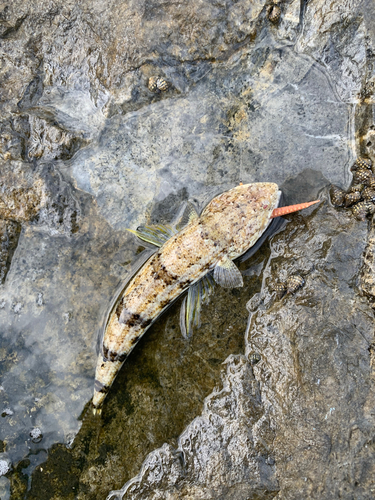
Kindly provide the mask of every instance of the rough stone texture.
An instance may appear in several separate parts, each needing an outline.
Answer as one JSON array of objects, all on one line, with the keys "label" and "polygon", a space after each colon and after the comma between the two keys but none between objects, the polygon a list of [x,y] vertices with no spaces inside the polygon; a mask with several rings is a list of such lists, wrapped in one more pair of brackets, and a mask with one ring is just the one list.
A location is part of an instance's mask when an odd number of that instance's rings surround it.
[{"label": "rough stone texture", "polygon": [[[254,367],[254,374],[259,383],[264,407],[276,435],[272,448],[274,454],[280,486],[279,498],[373,498],[375,491],[375,452],[374,441],[375,419],[374,407],[375,403],[374,374],[369,350],[374,339],[372,310],[366,299],[359,296],[357,286],[366,235],[366,224],[359,224],[343,211],[337,212],[325,204],[316,216],[288,225],[284,231],[273,239],[271,245],[271,258],[263,276],[266,284],[264,292],[250,301],[249,308],[252,312],[247,337],[247,353],[258,351],[263,361]],[[267,285],[275,274],[282,276],[296,271],[305,276],[305,286],[293,296],[285,296],[280,302],[269,293]]]},{"label": "rough stone texture", "polygon": [[7,220],[9,221],[0,220],[0,283],[4,282],[12,260],[13,254],[17,246],[20,232],[20,225],[13,221]]},{"label": "rough stone texture", "polygon": [[0,183],[1,196],[0,205],[0,214],[2,219],[8,219],[19,222],[29,221],[35,218],[41,207],[45,205],[45,187],[43,181],[39,178],[35,179],[30,171],[26,171],[20,162],[10,162],[1,166],[2,168]]},{"label": "rough stone texture", "polygon": [[375,234],[374,221],[372,221],[372,226],[369,232],[367,244],[364,255],[363,260],[361,280],[360,283],[360,287],[363,293],[368,296],[372,303],[375,299]]},{"label": "rough stone texture", "polygon": [[[315,232],[314,220],[298,219],[281,234],[294,241],[293,227],[305,242],[293,255],[301,269],[290,269],[287,243],[280,244],[280,256],[272,259],[267,246],[242,269],[246,279],[244,290],[231,292],[218,290],[190,344],[178,337],[178,303],[156,324],[122,372],[109,397],[100,423],[85,417],[80,433],[78,418],[91,396],[98,332],[117,290],[134,270],[132,264],[144,248],[123,230],[147,222],[170,221],[183,200],[192,199],[201,207],[216,194],[241,182],[272,181],[283,185],[288,201],[304,201],[329,182],[348,187],[351,177],[349,167],[357,154],[374,156],[375,6],[371,0],[280,1],[281,17],[275,24],[268,20],[272,2],[247,0],[192,1],[183,3],[161,0],[129,1],[17,0],[0,2],[0,234],[0,287],[0,413],[0,450],[13,466],[0,480],[0,498],[92,499],[105,496],[137,474],[146,455],[167,442],[165,463],[174,463],[178,436],[193,431],[189,423],[202,412],[203,401],[219,382],[220,364],[231,354],[243,354],[243,334],[246,328],[246,300],[255,293],[263,294],[252,318],[270,345],[253,335],[247,339],[247,355],[254,347],[262,354],[262,361],[254,367],[262,402],[245,402],[252,372],[244,357],[237,357],[240,376],[224,375],[224,387],[233,382],[233,396],[220,391],[207,400],[231,401],[231,425],[220,412],[204,407],[201,424],[211,410],[219,418],[208,424],[209,432],[220,431],[213,442],[224,443],[222,429],[234,430],[241,405],[254,412],[253,423],[267,419],[271,428],[266,453],[256,447],[256,425],[241,423],[239,432],[250,440],[247,465],[237,469],[238,479],[224,471],[232,452],[223,453],[212,476],[190,485],[194,495],[220,495],[225,498],[267,495],[293,499],[302,490],[307,497],[328,498],[331,492],[346,498],[365,498],[371,488],[366,470],[373,444],[369,363],[374,366],[371,307],[358,295],[361,290],[372,300],[373,228],[365,256],[361,282],[359,266],[366,242],[366,224],[350,220],[347,215],[320,208],[316,216],[326,235],[343,224],[347,247],[340,247],[339,235],[327,236],[326,248],[309,254],[309,226]],[[284,281],[289,274],[302,273],[307,285],[273,304],[268,291],[268,269],[280,259],[280,270],[272,268],[272,282]],[[158,74],[172,84],[166,92],[154,93],[147,88],[149,78]],[[298,301],[307,292],[320,298],[309,315]],[[185,471],[194,483],[194,466],[183,464],[177,472]],[[38,427],[44,438],[34,444],[29,432]],[[340,262],[347,248],[352,248],[353,261]],[[262,453],[276,460],[262,470]],[[210,467],[217,456],[213,451],[206,456]],[[227,492],[223,477],[232,481],[233,489]],[[302,327],[290,337],[298,317]],[[335,310],[329,302],[331,292],[339,309]],[[328,268],[320,276],[316,262]],[[328,321],[339,330],[323,330]],[[178,474],[167,484],[181,484]],[[188,455],[201,454],[193,446]],[[348,284],[347,267],[354,279]],[[334,259],[329,249],[339,248]],[[348,332],[344,344],[340,332]],[[267,318],[275,323],[273,333]]]},{"label": "rough stone texture", "polygon": [[124,487],[125,498],[133,499],[142,498],[156,499],[161,498],[177,499],[182,498],[208,499],[229,498],[236,500],[248,498],[267,499],[272,498],[277,494],[278,488],[275,471],[274,460],[269,451],[274,436],[264,415],[259,389],[250,365],[244,356],[231,356],[226,361],[226,372],[223,376],[223,389],[216,389],[205,401],[203,413],[191,423],[180,437],[178,452],[167,444],[150,454],[142,466],[141,473]]},{"label": "rough stone texture", "polygon": [[[166,446],[152,453],[143,464],[140,474],[108,498],[138,499],[145,498],[218,498],[233,499],[278,498],[282,499],[319,498],[325,499],[350,498],[372,499],[375,492],[375,449],[374,445],[375,413],[374,369],[370,353],[373,336],[373,312],[366,299],[359,296],[356,289],[366,237],[366,224],[357,222],[343,211],[338,212],[326,203],[309,216],[296,216],[271,242],[271,253],[264,268],[262,291],[248,302],[250,315],[246,336],[246,357],[229,358],[223,389],[206,399],[202,416],[188,426],[179,439],[177,451]],[[243,466],[241,441],[244,430],[241,425],[234,432],[233,406],[236,410],[235,424],[246,422],[248,457],[266,460],[272,483],[256,483],[262,475],[252,470],[250,485],[246,480],[247,471],[238,466],[237,458]],[[281,300],[274,291],[272,285],[276,277],[283,279],[296,271],[305,277],[305,285],[293,295],[285,295]],[[227,463],[232,449],[231,438],[234,434],[239,439],[234,460],[223,471],[219,468]],[[211,473],[203,477],[204,491],[197,487],[202,481],[202,468],[208,472],[219,452],[225,454]],[[224,413],[210,415],[211,401],[219,401]],[[243,390],[243,380],[252,386],[259,399],[255,399]],[[254,353],[260,354],[261,361],[253,366],[253,373],[247,360]],[[220,483],[228,470],[236,476],[231,490],[230,480]],[[232,381],[242,371],[250,371],[238,385]],[[215,445],[219,439],[229,439],[219,447]],[[212,446],[204,448],[207,437]],[[229,399],[227,393],[227,386],[231,387]]]}]

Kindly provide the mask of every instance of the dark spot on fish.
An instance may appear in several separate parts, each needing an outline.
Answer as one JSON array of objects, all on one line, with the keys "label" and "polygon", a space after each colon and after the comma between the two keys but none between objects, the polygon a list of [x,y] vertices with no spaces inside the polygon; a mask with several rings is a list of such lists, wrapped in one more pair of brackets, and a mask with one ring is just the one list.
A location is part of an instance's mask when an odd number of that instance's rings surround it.
[{"label": "dark spot on fish", "polygon": [[123,362],[127,359],[128,355],[128,353],[124,353],[120,355],[118,355],[117,359],[119,362]]},{"label": "dark spot on fish", "polygon": [[99,380],[95,379],[94,386],[94,390],[98,392],[106,394],[109,390],[109,387],[100,382]]},{"label": "dark spot on fish", "polygon": [[108,362],[108,361],[112,362],[116,361],[117,353],[117,352],[109,350],[107,350],[107,357],[106,361]]},{"label": "dark spot on fish", "polygon": [[134,337],[131,341],[132,345],[135,345],[137,343],[141,336],[138,336]]},{"label": "dark spot on fish", "polygon": [[160,306],[162,310],[165,306],[166,306],[171,302],[170,299],[166,299],[160,303]]},{"label": "dark spot on fish", "polygon": [[150,319],[143,319],[142,326],[144,328],[145,328],[151,324],[153,320],[151,319],[153,318],[148,318]]},{"label": "dark spot on fish", "polygon": [[118,304],[116,308],[116,309],[115,313],[118,319],[119,319],[124,306],[124,299],[122,298]]},{"label": "dark spot on fish", "polygon": [[141,314],[135,313],[125,308],[122,309],[121,315],[119,319],[119,323],[130,327],[139,326],[144,329],[150,323],[150,319],[144,318],[140,315]]},{"label": "dark spot on fish", "polygon": [[215,248],[218,244],[217,242],[214,242],[214,243]]},{"label": "dark spot on fish", "polygon": [[154,272],[158,274],[160,278],[167,286],[173,284],[178,278],[178,276],[174,274],[167,270],[165,266],[160,262],[160,255],[156,255],[155,260],[154,258],[153,264]]}]

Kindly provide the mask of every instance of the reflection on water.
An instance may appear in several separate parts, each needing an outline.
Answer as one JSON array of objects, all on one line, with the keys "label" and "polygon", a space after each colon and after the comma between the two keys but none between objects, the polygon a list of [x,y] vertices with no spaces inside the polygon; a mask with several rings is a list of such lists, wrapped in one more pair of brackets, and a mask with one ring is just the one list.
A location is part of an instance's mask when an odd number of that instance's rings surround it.
[{"label": "reflection on water", "polygon": [[[105,120],[83,105],[80,120],[86,120],[91,142],[68,161],[56,163],[55,168],[78,187],[71,190],[80,212],[79,230],[70,234],[57,234],[37,222],[23,227],[4,286],[0,290],[1,427],[0,436],[3,449],[13,466],[8,474],[14,498],[23,498],[28,487],[27,499],[74,498],[78,491],[82,498],[96,498],[119,486],[137,472],[146,454],[166,441],[173,442],[186,425],[199,413],[203,400],[218,382],[220,365],[229,354],[243,352],[243,335],[246,323],[245,302],[260,288],[261,282],[257,271],[246,278],[244,290],[229,291],[218,288],[202,316],[203,323],[190,342],[180,338],[177,303],[151,329],[130,357],[108,396],[101,421],[85,417],[79,434],[79,418],[92,395],[98,331],[116,290],[127,279],[140,244],[123,229],[147,222],[164,222],[172,218],[183,200],[190,199],[202,206],[217,193],[242,182],[271,181],[280,183],[300,174],[307,180],[294,191],[292,182],[288,194],[298,202],[316,179],[310,171],[323,171],[329,181],[343,185],[348,181],[348,166],[352,157],[352,131],[348,126],[352,106],[339,100],[325,71],[315,61],[268,36],[249,49],[244,48],[224,63],[218,63],[185,94],[171,97],[124,115],[118,114]],[[47,108],[54,109],[67,129],[76,115],[74,98],[65,100],[49,95]],[[9,482],[3,476],[0,480],[1,499],[9,498]],[[267,243],[259,255],[252,258],[258,269],[267,257]]]}]

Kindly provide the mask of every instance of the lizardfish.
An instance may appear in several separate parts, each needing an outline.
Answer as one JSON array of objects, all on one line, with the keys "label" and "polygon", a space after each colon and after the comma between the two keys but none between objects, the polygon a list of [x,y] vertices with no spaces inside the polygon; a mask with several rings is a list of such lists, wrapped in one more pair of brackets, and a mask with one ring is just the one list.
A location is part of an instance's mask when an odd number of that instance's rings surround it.
[{"label": "lizardfish", "polygon": [[96,370],[93,402],[94,412],[100,411],[104,400],[116,376],[124,362],[140,338],[155,320],[176,298],[189,289],[187,297],[183,303],[185,314],[182,323],[182,328],[189,333],[193,325],[199,322],[197,311],[201,302],[207,298],[214,282],[222,286],[231,288],[243,286],[242,275],[233,261],[242,255],[259,240],[273,218],[305,208],[318,201],[287,207],[277,208],[281,193],[275,183],[254,183],[236,187],[214,198],[206,207],[200,216],[190,207],[188,211],[187,224],[180,230],[172,226],[145,227],[133,232],[142,239],[159,246],[159,250],[150,257],[120,295],[116,304],[109,316],[106,324]]}]

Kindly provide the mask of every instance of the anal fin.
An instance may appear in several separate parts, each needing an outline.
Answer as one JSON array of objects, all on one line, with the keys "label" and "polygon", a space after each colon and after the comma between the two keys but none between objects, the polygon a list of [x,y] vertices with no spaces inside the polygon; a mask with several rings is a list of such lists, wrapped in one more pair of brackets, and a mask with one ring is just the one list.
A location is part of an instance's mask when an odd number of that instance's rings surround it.
[{"label": "anal fin", "polygon": [[189,338],[192,334],[194,326],[200,327],[200,313],[202,304],[207,303],[214,287],[214,281],[211,273],[209,273],[196,283],[189,288],[187,296],[184,299],[181,307],[180,318],[180,324],[181,332],[184,338]]}]

